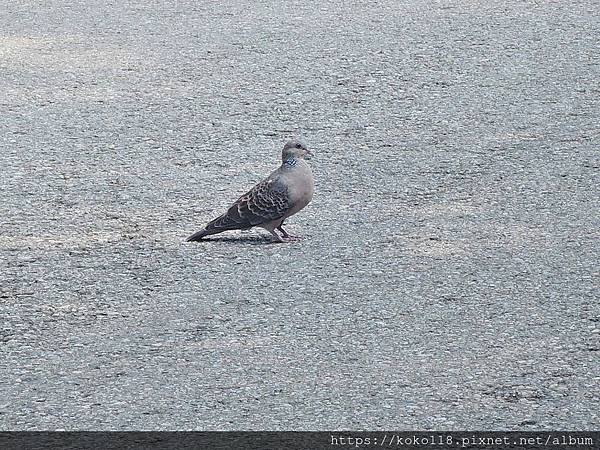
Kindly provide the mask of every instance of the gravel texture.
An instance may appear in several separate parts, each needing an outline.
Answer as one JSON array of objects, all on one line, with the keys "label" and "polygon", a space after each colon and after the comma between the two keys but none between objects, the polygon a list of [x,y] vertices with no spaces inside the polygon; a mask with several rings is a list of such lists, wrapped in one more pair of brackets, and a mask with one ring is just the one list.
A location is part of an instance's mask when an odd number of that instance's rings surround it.
[{"label": "gravel texture", "polygon": [[[0,429],[206,430],[257,429],[600,429],[599,187],[600,183],[600,7],[597,1],[335,1],[177,2],[27,1],[3,2],[0,12]],[[182,241],[277,166],[282,145],[291,136],[301,136],[315,154],[316,195],[311,205],[290,220],[289,231],[306,237],[299,243],[271,244],[265,231],[233,232],[197,245]]]}]

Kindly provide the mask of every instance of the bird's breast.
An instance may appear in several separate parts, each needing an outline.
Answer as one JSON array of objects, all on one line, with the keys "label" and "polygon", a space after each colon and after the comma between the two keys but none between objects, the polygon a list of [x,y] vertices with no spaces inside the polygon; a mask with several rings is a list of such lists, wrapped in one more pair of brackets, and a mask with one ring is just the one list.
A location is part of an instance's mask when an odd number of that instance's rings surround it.
[{"label": "bird's breast", "polygon": [[291,204],[294,205],[292,213],[296,212],[303,208],[311,201],[314,194],[314,181],[311,169],[305,162],[293,172],[291,181],[289,184],[289,199]]}]

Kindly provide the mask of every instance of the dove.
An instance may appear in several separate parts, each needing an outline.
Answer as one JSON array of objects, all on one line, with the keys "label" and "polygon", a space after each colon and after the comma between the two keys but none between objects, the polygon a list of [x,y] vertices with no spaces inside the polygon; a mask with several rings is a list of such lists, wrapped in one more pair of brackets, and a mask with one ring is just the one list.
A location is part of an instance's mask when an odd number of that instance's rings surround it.
[{"label": "dove", "polygon": [[[188,237],[186,241],[199,241],[208,236],[231,230],[245,230],[255,227],[260,227],[270,232],[276,242],[284,242],[302,238],[288,234],[282,227],[285,220],[303,209],[312,199],[314,192],[314,181],[311,169],[305,160],[310,158],[312,154],[303,143],[297,140],[293,140],[286,143],[282,151],[282,162],[281,166],[243,195],[223,214],[211,221],[201,230]],[[281,231],[280,236],[275,230]]]}]

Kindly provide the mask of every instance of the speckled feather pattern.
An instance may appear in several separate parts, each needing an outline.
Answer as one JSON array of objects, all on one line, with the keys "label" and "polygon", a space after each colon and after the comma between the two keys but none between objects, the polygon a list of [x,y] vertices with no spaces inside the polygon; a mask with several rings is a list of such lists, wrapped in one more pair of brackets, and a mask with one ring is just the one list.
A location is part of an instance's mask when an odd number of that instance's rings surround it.
[{"label": "speckled feather pattern", "polygon": [[247,193],[243,195],[230,207],[227,212],[207,224],[206,231],[221,231],[237,229],[245,229],[262,224],[262,223],[283,217],[290,206],[287,189],[287,187],[280,181],[269,178],[259,183]]}]

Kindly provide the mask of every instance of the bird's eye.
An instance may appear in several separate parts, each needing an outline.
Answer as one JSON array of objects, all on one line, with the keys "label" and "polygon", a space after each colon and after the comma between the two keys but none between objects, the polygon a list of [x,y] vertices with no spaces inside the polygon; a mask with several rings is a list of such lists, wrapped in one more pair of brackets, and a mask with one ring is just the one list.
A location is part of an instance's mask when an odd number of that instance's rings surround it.
[{"label": "bird's eye", "polygon": [[296,148],[301,149],[302,147],[303,146],[299,143],[298,142],[295,146]]}]

